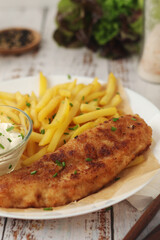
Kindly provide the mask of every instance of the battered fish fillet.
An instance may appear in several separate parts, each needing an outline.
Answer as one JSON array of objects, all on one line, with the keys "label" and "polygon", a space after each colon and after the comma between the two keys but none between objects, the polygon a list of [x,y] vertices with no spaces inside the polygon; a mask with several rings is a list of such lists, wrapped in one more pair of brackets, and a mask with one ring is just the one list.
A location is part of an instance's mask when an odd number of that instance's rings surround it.
[{"label": "battered fish fillet", "polygon": [[0,207],[14,208],[43,207],[60,206],[76,200],[78,200],[98,191],[110,181],[114,179],[136,156],[147,150],[151,143],[152,129],[138,116],[125,115],[117,119],[112,119],[109,121],[99,125],[92,129],[87,131],[73,139],[53,153],[45,155],[38,161],[30,166],[0,177]]}]

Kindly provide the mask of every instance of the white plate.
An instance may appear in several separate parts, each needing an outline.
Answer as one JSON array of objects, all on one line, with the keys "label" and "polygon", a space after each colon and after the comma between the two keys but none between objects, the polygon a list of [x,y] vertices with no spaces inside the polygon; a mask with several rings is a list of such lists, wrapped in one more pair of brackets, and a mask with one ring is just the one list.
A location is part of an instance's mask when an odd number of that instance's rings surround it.
[{"label": "white plate", "polygon": [[[108,207],[121,201],[129,197],[134,194],[141,189],[152,180],[152,177],[142,184],[141,183],[137,186],[132,191],[128,191],[119,198],[115,198],[101,201],[95,204],[85,204],[77,208],[75,203],[69,210],[64,208],[63,209],[59,208],[57,210],[49,211],[45,211],[42,209],[27,209],[21,210],[13,209],[9,209],[0,208],[0,216],[5,217],[21,219],[54,219],[70,217],[76,216],[88,213],[102,209]],[[138,114],[142,117],[149,123],[151,117],[159,113],[160,113],[159,109],[155,107],[152,103],[140,95],[131,90],[126,89],[130,102],[133,112]],[[1,91],[14,92],[19,91],[23,93],[30,93],[34,90],[38,94],[39,83],[38,76],[36,77],[23,78],[11,81],[1,82]],[[66,76],[52,76],[48,78],[50,86],[68,81],[68,82],[75,78],[74,76],[70,79]],[[79,82],[86,83],[86,84],[93,80],[93,79],[85,77],[77,77]]]}]

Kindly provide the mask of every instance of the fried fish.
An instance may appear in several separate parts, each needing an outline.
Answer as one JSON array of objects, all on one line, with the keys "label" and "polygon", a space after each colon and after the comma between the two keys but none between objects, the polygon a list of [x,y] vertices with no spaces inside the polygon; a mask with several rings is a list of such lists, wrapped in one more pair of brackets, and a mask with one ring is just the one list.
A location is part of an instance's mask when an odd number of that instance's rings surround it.
[{"label": "fried fish", "polygon": [[99,125],[85,132],[71,140],[53,153],[46,154],[38,161],[29,166],[0,177],[0,207],[13,208],[27,208],[32,207],[36,208],[43,207],[59,206],[64,205],[73,201],[78,200],[98,191],[102,188],[109,182],[115,178],[136,156],[141,154],[148,149],[151,143],[152,131],[150,127],[137,115],[126,115],[119,118],[114,118]]}]

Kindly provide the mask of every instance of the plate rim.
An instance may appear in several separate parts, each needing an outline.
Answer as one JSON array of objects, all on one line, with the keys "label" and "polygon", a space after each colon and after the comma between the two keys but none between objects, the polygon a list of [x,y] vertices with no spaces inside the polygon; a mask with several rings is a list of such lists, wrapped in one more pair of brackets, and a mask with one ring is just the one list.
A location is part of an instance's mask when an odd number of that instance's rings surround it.
[{"label": "plate rim", "polygon": [[[146,182],[135,189],[126,194],[123,194],[118,200],[114,200],[108,199],[110,200],[104,200],[97,203],[98,207],[96,205],[95,209],[91,208],[92,209],[88,209],[88,207],[94,205],[94,203],[90,204],[92,205],[87,204],[86,206],[81,206],[81,212],[75,213],[74,212],[69,214],[61,215],[54,216],[54,210],[49,212],[42,212],[38,212],[38,214],[42,214],[41,216],[37,215],[38,216],[29,216],[29,214],[33,214],[36,215],[36,212],[25,212],[25,208],[24,210],[23,208],[21,212],[17,212],[15,213],[9,210],[10,211],[5,211],[5,208],[0,208],[0,216],[3,217],[18,219],[27,220],[45,220],[58,219],[62,219],[70,217],[74,217],[91,213],[92,212],[98,211],[107,207],[111,206],[120,202],[131,196],[140,190],[150,182],[151,182],[154,177],[160,172],[158,169],[157,173],[153,176]],[[153,107],[155,112],[160,113],[160,110],[150,101],[138,93],[128,88],[124,88],[128,96],[128,97],[131,102],[131,96],[129,95],[134,95],[137,97],[142,99]],[[27,77],[23,77],[3,82],[1,82],[1,88],[3,92],[3,85],[8,84],[15,84],[15,81],[21,81],[37,79],[39,77],[37,76],[31,76]],[[92,77],[82,76],[72,76],[73,79],[67,79],[71,82],[74,78],[78,78],[81,82],[82,78],[83,80],[92,81],[93,79]],[[46,77],[48,77],[49,81],[53,81],[53,78],[64,78],[64,81],[66,81],[67,75],[50,75]],[[100,82],[105,84],[106,81],[99,79]],[[107,204],[106,203],[107,201],[111,203]],[[43,215],[43,213],[47,214],[48,213],[48,215]],[[38,208],[41,209],[42,211],[42,208]],[[21,215],[24,214],[24,216]]]}]

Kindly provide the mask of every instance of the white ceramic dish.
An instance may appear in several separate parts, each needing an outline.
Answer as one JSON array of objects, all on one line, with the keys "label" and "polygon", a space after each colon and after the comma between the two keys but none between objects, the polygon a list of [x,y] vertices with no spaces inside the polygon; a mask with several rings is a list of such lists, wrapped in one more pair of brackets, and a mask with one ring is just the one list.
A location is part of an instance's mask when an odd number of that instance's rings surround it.
[{"label": "white ceramic dish", "polygon": [[[102,200],[95,204],[84,204],[80,207],[76,207],[76,204],[71,205],[70,209],[60,208],[56,209],[52,211],[45,211],[42,209],[18,209],[20,210],[14,209],[8,209],[0,208],[0,216],[5,217],[21,219],[54,219],[70,217],[76,216],[92,212],[108,207],[121,201],[129,197],[134,194],[141,189],[146,185],[152,180],[153,176],[152,175],[145,183],[141,183],[137,186],[131,191],[129,191],[117,198],[116,197],[108,200]],[[149,123],[151,117],[159,113],[160,113],[159,109],[155,107],[152,103],[140,95],[131,90],[126,89],[130,102],[130,104],[134,113],[138,113],[142,117]],[[38,75],[37,77],[22,78],[15,80],[3,82],[1,84],[1,91],[14,92],[19,91],[23,93],[29,93],[33,90],[38,93],[39,85]],[[67,81],[70,81],[75,78],[70,79],[66,76],[50,76],[48,78],[50,86]],[[79,82],[85,83],[89,83],[93,79],[85,77],[77,77]]]}]

